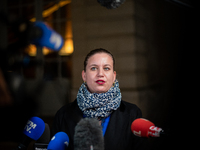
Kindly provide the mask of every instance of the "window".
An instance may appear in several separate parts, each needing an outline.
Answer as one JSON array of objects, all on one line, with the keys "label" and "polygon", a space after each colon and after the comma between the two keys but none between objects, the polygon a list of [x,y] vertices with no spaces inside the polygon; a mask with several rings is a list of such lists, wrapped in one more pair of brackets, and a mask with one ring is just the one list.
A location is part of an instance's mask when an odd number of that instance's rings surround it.
[{"label": "window", "polygon": [[[35,1],[29,0],[10,0],[7,2],[9,15],[16,20],[21,20],[19,19],[26,20],[32,22],[38,21],[38,20],[42,21],[63,37],[64,41],[63,46],[59,52],[56,52],[44,47],[40,48],[34,45],[29,43],[24,49],[23,56],[28,55],[30,62],[35,62],[36,66],[30,66],[22,69],[23,73],[26,78],[34,78],[38,76],[37,74],[43,74],[45,78],[50,80],[58,77],[62,77],[71,78],[71,55],[74,49],[73,44],[72,25],[70,9],[71,9],[71,0],[33,0]],[[12,40],[19,36],[20,35],[15,35],[16,37],[14,38],[12,31],[8,32],[8,43],[12,43]],[[39,67],[41,71],[36,71]]]}]

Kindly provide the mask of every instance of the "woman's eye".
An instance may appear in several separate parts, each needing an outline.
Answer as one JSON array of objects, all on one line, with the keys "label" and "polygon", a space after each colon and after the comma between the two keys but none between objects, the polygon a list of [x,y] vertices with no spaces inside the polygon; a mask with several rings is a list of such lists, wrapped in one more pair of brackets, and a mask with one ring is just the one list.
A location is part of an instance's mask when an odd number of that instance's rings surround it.
[{"label": "woman's eye", "polygon": [[107,67],[103,69],[107,71],[111,69]]},{"label": "woman's eye", "polygon": [[94,71],[98,68],[95,67],[92,67],[91,70]]}]

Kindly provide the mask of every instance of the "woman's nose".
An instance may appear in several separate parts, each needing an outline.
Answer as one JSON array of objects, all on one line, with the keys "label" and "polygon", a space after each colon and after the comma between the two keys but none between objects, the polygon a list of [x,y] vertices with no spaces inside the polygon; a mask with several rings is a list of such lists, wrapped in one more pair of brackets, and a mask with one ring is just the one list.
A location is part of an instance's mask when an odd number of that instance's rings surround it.
[{"label": "woman's nose", "polygon": [[104,69],[100,68],[98,70],[98,76],[103,76],[103,70]]}]

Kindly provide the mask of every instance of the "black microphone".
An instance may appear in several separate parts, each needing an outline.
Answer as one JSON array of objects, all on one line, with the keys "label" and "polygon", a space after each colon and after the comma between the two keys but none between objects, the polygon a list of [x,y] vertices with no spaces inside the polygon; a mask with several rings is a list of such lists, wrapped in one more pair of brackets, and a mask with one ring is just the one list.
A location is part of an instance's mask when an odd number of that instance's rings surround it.
[{"label": "black microphone", "polygon": [[85,119],[81,119],[79,123],[77,124],[75,128],[74,143],[74,150],[93,150],[104,150],[104,140],[102,130],[102,128],[98,120],[94,118],[83,118]]},{"label": "black microphone", "polygon": [[34,146],[34,150],[46,150],[49,142],[50,142],[50,129],[48,124],[46,122],[45,124],[45,129],[41,137],[35,142]]},{"label": "black microphone", "polygon": [[125,0],[97,0],[97,2],[101,4],[103,6],[109,9],[114,9],[119,7],[119,6],[125,2]]}]

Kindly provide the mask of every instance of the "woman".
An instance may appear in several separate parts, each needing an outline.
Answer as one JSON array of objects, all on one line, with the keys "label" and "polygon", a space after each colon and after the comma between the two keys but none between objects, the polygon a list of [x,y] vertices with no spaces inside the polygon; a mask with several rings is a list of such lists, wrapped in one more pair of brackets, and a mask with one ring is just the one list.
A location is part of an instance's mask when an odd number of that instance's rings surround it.
[{"label": "woman", "polygon": [[59,131],[63,131],[68,134],[70,143],[68,149],[73,149],[73,139],[75,127],[80,120],[85,117],[90,118],[97,118],[103,126],[102,129],[103,131],[105,150],[110,150],[143,149],[145,145],[143,140],[145,139],[134,136],[131,130],[131,123],[137,118],[142,117],[140,109],[136,105],[128,103],[122,100],[121,99],[121,94],[118,81],[116,79],[116,72],[114,71],[115,61],[113,55],[108,51],[104,49],[95,49],[90,52],[86,57],[84,63],[84,69],[82,72],[82,78],[84,82],[79,89],[76,100],[75,101],[64,106],[56,113],[55,119],[53,124],[52,133],[53,135]]}]

